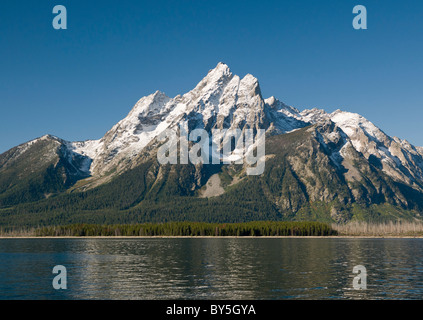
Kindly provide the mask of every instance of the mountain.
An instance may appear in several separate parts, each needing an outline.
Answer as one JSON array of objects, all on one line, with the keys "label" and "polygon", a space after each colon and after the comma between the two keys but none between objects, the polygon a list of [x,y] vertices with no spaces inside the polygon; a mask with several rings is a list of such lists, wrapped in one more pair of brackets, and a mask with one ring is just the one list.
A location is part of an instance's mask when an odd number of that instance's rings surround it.
[{"label": "mountain", "polygon": [[77,181],[89,176],[89,164],[90,160],[78,154],[70,152],[65,141],[49,135],[46,135],[42,137],[20,145],[0,155],[0,203],[5,206],[46,198],[58,192],[64,191],[71,186]]},{"label": "mountain", "polygon": [[[331,113],[318,109],[300,111],[272,97],[263,99],[257,78],[249,74],[242,78],[232,73],[226,64],[220,62],[188,93],[171,98],[159,91],[140,99],[126,117],[120,121],[99,140],[72,142],[48,135],[23,144],[0,155],[0,225],[43,225],[88,222],[101,223],[190,220],[229,222],[256,220],[317,220],[329,222],[344,222],[352,220],[419,220],[423,211],[423,148],[413,146],[405,140],[389,136],[361,115],[339,110]],[[202,129],[214,140],[213,134],[225,129],[237,130],[243,134],[253,131],[255,147],[260,145],[259,130],[265,131],[265,171],[258,176],[248,175],[247,163],[217,164],[198,163],[161,164],[158,160],[158,153],[163,143],[161,136],[167,129],[181,134],[181,127],[192,133],[194,129]],[[240,148],[236,142],[231,148],[234,155]]]},{"label": "mountain", "polygon": [[91,174],[97,178],[102,177],[113,171],[117,173],[132,167],[140,153],[164,130],[178,127],[181,122],[187,122],[190,129],[203,128],[209,132],[213,129],[256,128],[268,129],[270,124],[274,123],[279,134],[296,129],[305,125],[303,121],[292,118],[289,113],[285,114],[290,108],[278,102],[269,107],[262,98],[258,80],[251,75],[247,75],[241,80],[237,75],[233,75],[227,65],[219,63],[215,69],[211,70],[194,89],[182,96],[170,98],[160,91],[139,100],[126,118],[118,122],[101,140],[71,143],[70,148],[77,153],[88,157],[93,160],[91,167]]}]

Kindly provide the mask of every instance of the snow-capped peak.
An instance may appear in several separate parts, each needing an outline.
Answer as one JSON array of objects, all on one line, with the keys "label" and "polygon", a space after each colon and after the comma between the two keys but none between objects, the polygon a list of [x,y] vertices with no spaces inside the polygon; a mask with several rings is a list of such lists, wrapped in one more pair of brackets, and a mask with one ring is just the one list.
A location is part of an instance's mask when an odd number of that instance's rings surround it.
[{"label": "snow-capped peak", "polygon": [[312,123],[318,123],[329,120],[335,123],[351,140],[356,150],[363,153],[368,146],[368,144],[362,141],[364,137],[368,140],[373,141],[378,144],[382,144],[391,139],[381,130],[373,124],[373,123],[357,113],[346,112],[339,109],[331,113],[328,113],[321,109],[314,108],[305,110],[300,113],[301,120]]},{"label": "snow-capped peak", "polygon": [[285,114],[292,117],[303,120],[299,110],[291,106],[289,106],[277,99],[273,96],[270,97],[264,100],[267,105],[274,110]]},{"label": "snow-capped peak", "polygon": [[232,73],[227,65],[223,63],[219,63],[214,69],[210,70],[206,76],[198,83],[194,89],[187,93],[183,95],[183,99],[187,102],[193,102],[197,103],[201,100],[205,103],[210,102],[214,104],[218,104],[219,98],[227,84],[230,82],[233,77]]},{"label": "snow-capped peak", "polygon": [[223,63],[219,63],[215,68],[210,70],[207,75],[203,78],[191,92],[197,92],[201,91],[203,92],[214,91],[218,87],[226,86],[224,85],[229,82],[233,75],[228,66]]},{"label": "snow-capped peak", "polygon": [[261,91],[258,79],[252,75],[251,74],[247,74],[241,79],[239,89],[246,97],[253,98],[257,96],[261,99],[262,99],[261,95]]},{"label": "snow-capped peak", "polygon": [[210,70],[205,78],[209,78],[208,79],[212,78],[216,79],[221,77],[224,76],[231,76],[232,74],[232,73],[228,65],[222,62],[219,62],[215,68]]},{"label": "snow-capped peak", "polygon": [[170,99],[166,94],[160,91],[156,91],[156,92],[148,96],[141,98],[135,105],[131,111],[128,116],[136,114],[138,116],[147,116],[150,114],[159,112],[160,110]]},{"label": "snow-capped peak", "polygon": [[73,151],[92,158],[91,170],[93,174],[100,174],[112,170],[116,163],[120,163],[122,159],[130,159],[140,154],[147,145],[165,129],[176,126],[183,121],[190,121],[195,126],[206,128],[236,128],[245,124],[252,127],[260,127],[267,126],[264,116],[264,102],[262,98],[258,80],[249,73],[241,79],[232,73],[227,65],[220,62],[188,93],[171,98],[159,91],[140,99],[126,117],[120,121],[99,140],[72,143]]},{"label": "snow-capped peak", "polygon": [[[366,157],[375,156],[383,162],[386,168],[411,167],[408,160],[420,154],[423,149],[415,148],[403,141],[392,139],[368,120],[358,114],[337,110],[329,114],[321,109],[305,110],[301,112],[295,108],[287,105],[272,96],[264,101],[262,97],[259,82],[253,75],[247,74],[242,78],[232,73],[227,65],[220,62],[188,93],[171,98],[159,91],[140,99],[126,117],[120,121],[99,140],[72,143],[68,146],[73,152],[92,160],[90,170],[91,174],[100,176],[111,171],[120,172],[115,167],[130,165],[159,134],[168,128],[176,128],[181,122],[189,122],[190,128],[198,127],[210,130],[214,129],[253,128],[270,130],[273,134],[283,134],[313,124],[331,121],[345,133],[352,146]],[[402,177],[401,169],[395,170],[396,174]],[[417,176],[421,174],[417,172],[408,176]]]},{"label": "snow-capped peak", "polygon": [[329,117],[328,113],[322,109],[312,108],[314,109],[307,109],[300,112],[300,119],[304,121],[312,123],[316,123],[328,119]]},{"label": "snow-capped peak", "polygon": [[388,138],[386,134],[384,133],[371,122],[362,116],[356,113],[342,111],[338,109],[329,115],[330,119],[338,125],[348,136],[352,136],[356,134],[358,130],[362,130],[368,137],[377,141],[382,141]]},{"label": "snow-capped peak", "polygon": [[395,179],[403,181],[412,184],[423,179],[423,169],[422,148],[412,146],[403,140],[392,138],[385,133],[366,118],[358,114],[339,110],[339,109],[329,114],[323,110],[314,108],[310,110],[305,110],[300,113],[301,118],[305,121],[312,123],[320,123],[329,120],[336,124],[347,136],[350,144],[367,159],[377,159],[383,171],[387,174]]}]

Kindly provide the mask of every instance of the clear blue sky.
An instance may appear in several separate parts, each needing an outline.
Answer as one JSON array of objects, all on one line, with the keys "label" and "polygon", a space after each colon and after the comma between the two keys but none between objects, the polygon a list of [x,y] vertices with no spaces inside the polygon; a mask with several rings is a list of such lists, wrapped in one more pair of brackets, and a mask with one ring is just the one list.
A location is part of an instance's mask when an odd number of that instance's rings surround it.
[{"label": "clear blue sky", "polygon": [[[0,6],[0,153],[23,142],[49,133],[71,141],[99,138],[128,113],[138,99],[159,89],[172,97],[190,90],[220,61],[227,63],[233,72],[241,76],[250,73],[259,79],[264,98],[273,95],[288,104],[301,109],[317,107],[332,111],[338,108],[362,114],[389,134],[404,138],[417,145],[423,146],[422,126],[423,114],[423,2],[414,0],[397,1],[383,0],[322,0],[272,1],[222,0],[205,1],[51,0],[1,0]],[[53,8],[57,4],[66,5],[68,16],[68,30],[56,30],[52,28]],[[352,8],[358,4],[366,5],[368,13],[368,30],[354,30]]]}]

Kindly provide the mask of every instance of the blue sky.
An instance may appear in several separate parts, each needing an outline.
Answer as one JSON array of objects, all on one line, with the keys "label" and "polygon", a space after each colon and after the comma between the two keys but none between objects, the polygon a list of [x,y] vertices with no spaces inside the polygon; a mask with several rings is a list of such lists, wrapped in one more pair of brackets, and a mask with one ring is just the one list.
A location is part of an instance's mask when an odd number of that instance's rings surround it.
[{"label": "blue sky", "polygon": [[[24,142],[48,133],[72,141],[99,138],[128,113],[138,99],[159,89],[172,97],[189,91],[220,61],[227,63],[233,72],[241,76],[250,73],[258,77],[264,98],[272,95],[299,109],[318,107],[330,111],[341,109],[362,114],[390,135],[404,138],[417,145],[423,146],[421,127],[423,116],[423,2],[412,0],[399,1],[325,0],[270,1],[228,0],[199,1],[59,0],[28,1],[2,0],[0,6],[0,152]],[[353,7],[358,4],[365,5],[368,13],[368,30],[353,30]],[[52,28],[53,7],[59,4],[67,7],[68,30],[56,30]]]}]

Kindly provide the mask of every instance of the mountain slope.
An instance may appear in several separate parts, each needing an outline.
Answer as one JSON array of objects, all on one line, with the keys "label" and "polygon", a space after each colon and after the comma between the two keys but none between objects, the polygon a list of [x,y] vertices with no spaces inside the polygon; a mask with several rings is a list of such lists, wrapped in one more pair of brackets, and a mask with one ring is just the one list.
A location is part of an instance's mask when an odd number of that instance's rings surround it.
[{"label": "mountain slope", "polygon": [[68,150],[64,141],[58,138],[47,135],[16,147],[0,155],[0,207],[14,205],[25,202],[35,201],[41,199],[46,198],[56,193],[64,191],[71,186],[78,180],[89,176],[88,169],[90,160]]},{"label": "mountain slope", "polygon": [[[117,176],[110,182],[84,192],[74,192],[70,194],[63,194],[33,203],[22,204],[15,208],[4,210],[0,220],[0,225],[10,224],[19,225],[43,225],[77,223],[121,223],[177,221],[184,220],[224,222],[234,222],[258,220],[316,220],[328,222],[344,222],[353,219],[375,220],[410,219],[418,218],[423,206],[423,196],[408,186],[397,183],[379,169],[368,163],[362,155],[351,149],[357,164],[356,180],[345,181],[345,169],[331,159],[343,143],[342,134],[330,121],[327,126],[309,126],[287,134],[270,136],[266,141],[267,158],[265,173],[259,176],[247,176],[240,165],[222,166],[207,165],[203,172],[215,170],[220,177],[225,190],[224,194],[209,198],[200,197],[200,189],[196,188],[199,171],[192,165],[171,165],[161,166],[152,158],[144,163]],[[336,130],[339,134],[339,140],[335,139],[323,146],[319,140],[319,135]],[[208,179],[206,175],[202,182],[203,188]],[[358,174],[364,175],[363,179],[358,180]],[[208,172],[209,177],[216,173]]]},{"label": "mountain slope", "polygon": [[338,110],[330,114],[328,114],[322,110],[315,109],[303,111],[298,118],[313,123],[318,123],[329,119],[337,125],[347,135],[356,151],[362,153],[364,157],[378,166],[387,174],[393,178],[406,183],[412,186],[422,192],[423,170],[423,154],[421,148],[415,147],[405,140],[402,140],[396,137],[391,138],[369,121],[363,117],[357,114]]}]

